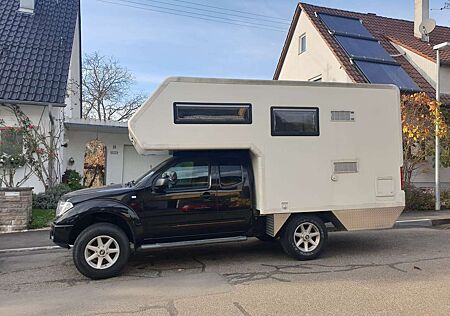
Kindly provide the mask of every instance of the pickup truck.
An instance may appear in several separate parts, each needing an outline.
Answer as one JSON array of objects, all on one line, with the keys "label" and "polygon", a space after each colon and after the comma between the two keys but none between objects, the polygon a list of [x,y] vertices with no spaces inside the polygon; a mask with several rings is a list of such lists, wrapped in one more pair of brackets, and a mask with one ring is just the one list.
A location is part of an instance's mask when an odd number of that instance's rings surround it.
[{"label": "pickup truck", "polygon": [[51,228],[51,239],[58,245],[65,248],[73,248],[73,261],[80,273],[92,279],[108,278],[120,274],[132,253],[159,248],[175,247],[247,240],[248,237],[256,237],[265,241],[279,238],[285,252],[296,259],[305,260],[316,258],[324,247],[327,237],[325,222],[333,222],[333,218],[328,215],[305,213],[292,214],[275,236],[266,235],[266,217],[261,215],[255,207],[255,194],[253,170],[248,151],[242,150],[230,150],[228,151],[191,151],[175,152],[173,156],[136,180],[126,184],[77,191],[64,195],[58,203],[57,216]]}]

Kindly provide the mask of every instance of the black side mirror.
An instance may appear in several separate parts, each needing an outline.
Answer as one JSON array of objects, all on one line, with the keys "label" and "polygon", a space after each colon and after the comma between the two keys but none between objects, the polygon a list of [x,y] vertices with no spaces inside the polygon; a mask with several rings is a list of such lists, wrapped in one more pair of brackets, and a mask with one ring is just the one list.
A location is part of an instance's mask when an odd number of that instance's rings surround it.
[{"label": "black side mirror", "polygon": [[159,192],[164,191],[169,185],[170,180],[167,178],[158,178],[153,186],[154,191]]}]

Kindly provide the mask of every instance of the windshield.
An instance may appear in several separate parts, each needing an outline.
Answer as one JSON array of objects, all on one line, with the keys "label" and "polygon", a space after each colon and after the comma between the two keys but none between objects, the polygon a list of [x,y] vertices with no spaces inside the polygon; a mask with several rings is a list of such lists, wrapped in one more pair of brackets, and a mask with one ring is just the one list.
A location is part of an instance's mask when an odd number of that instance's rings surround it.
[{"label": "windshield", "polygon": [[150,177],[154,174],[156,170],[161,169],[159,168],[168,162],[168,161],[172,159],[172,157],[169,158],[163,161],[145,173],[140,177],[137,179],[130,182],[128,183],[131,184],[136,185],[140,185],[145,184]]}]

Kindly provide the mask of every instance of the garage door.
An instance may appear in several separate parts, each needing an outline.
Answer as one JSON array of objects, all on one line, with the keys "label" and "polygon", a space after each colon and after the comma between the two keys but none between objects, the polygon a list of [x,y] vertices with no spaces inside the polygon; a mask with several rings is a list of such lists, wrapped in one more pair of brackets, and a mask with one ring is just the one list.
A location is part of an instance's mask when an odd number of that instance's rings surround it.
[{"label": "garage door", "polygon": [[161,162],[167,159],[169,156],[167,152],[155,152],[149,155],[140,155],[136,152],[135,148],[131,145],[124,145],[123,158],[123,165],[122,182],[125,183],[138,178],[143,174]]}]

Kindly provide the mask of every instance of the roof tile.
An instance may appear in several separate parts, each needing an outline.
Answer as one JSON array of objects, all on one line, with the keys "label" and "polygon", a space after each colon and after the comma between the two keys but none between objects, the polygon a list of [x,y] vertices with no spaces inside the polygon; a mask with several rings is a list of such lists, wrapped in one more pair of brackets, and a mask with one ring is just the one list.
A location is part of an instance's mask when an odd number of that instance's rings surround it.
[{"label": "roof tile", "polygon": [[[18,12],[18,0],[1,0],[0,5],[0,99],[19,101],[28,101],[58,103],[63,104],[65,100],[65,88],[67,84],[71,53],[77,17],[79,10],[79,0],[60,0],[56,1],[36,0],[35,13],[29,14]],[[53,89],[56,85],[59,89]]]}]

